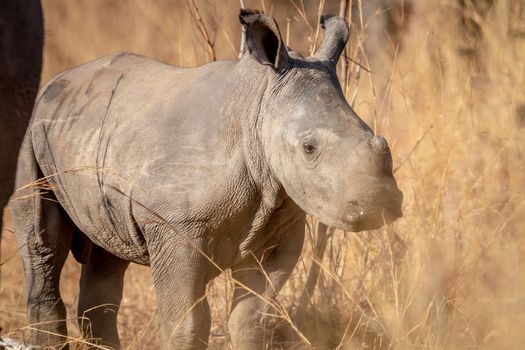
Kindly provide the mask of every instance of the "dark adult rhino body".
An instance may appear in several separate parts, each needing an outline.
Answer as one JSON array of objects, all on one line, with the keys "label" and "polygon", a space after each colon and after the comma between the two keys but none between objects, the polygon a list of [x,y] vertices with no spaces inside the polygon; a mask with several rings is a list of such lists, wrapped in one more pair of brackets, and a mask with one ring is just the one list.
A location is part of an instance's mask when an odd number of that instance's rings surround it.
[{"label": "dark adult rhino body", "polygon": [[[12,203],[27,276],[29,317],[32,323],[64,319],[66,315],[59,293],[59,274],[69,250],[83,263],[80,285],[79,316],[88,316],[93,337],[117,347],[116,313],[106,313],[101,305],[120,305],[124,272],[130,261],[151,266],[165,345],[178,349],[206,348],[211,318],[205,296],[206,284],[227,267],[238,282],[229,323],[234,349],[257,349],[262,347],[262,314],[271,310],[254,292],[271,299],[285,283],[299,256],[303,242],[305,211],[334,227],[357,231],[379,227],[400,215],[401,194],[392,175],[390,153],[385,139],[372,133],[345,102],[334,68],[349,33],[343,18],[327,18],[324,42],[315,56],[304,59],[286,49],[274,19],[257,13],[242,12],[240,18],[245,28],[247,53],[238,61],[221,61],[190,69],[177,68],[129,53],[111,55],[61,74],[41,90],[20,158],[17,183],[19,187],[44,176],[53,188],[43,199],[28,188],[20,192]],[[49,333],[33,332],[34,343],[58,343],[61,339]],[[40,327],[54,334],[66,334],[64,322],[46,323]],[[258,267],[265,269],[269,282]]]},{"label": "dark adult rhino body", "polygon": [[41,6],[39,0],[1,0],[0,5],[0,235],[2,226],[2,211],[13,191],[18,153],[21,144],[30,119],[39,85],[42,62],[43,36],[43,23]]}]

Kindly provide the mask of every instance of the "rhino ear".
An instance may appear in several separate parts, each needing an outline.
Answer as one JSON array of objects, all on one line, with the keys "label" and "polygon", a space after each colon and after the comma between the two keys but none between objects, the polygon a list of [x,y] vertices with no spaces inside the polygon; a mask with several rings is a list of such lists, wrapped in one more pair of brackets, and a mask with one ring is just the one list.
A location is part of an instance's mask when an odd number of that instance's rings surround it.
[{"label": "rhino ear", "polygon": [[335,65],[336,65],[341,54],[349,38],[349,30],[347,22],[344,18],[332,15],[322,15],[320,21],[321,27],[325,30],[323,42],[314,56],[324,61],[328,61]]},{"label": "rhino ear", "polygon": [[285,46],[282,40],[278,26],[274,19],[258,11],[242,9],[239,16],[240,21],[243,26],[244,34],[244,41],[241,45],[241,51],[245,47],[249,53],[253,57],[262,64],[272,66],[277,72],[287,65],[289,57]]}]

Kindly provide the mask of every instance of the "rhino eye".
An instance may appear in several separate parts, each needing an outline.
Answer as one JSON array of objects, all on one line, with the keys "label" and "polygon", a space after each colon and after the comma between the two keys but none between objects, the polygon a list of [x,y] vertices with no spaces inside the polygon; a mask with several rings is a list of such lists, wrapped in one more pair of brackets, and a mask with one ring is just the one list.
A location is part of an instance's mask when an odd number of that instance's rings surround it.
[{"label": "rhino eye", "polygon": [[315,145],[311,142],[304,142],[303,144],[303,148],[304,152],[308,154],[312,154],[315,150],[316,149]]}]

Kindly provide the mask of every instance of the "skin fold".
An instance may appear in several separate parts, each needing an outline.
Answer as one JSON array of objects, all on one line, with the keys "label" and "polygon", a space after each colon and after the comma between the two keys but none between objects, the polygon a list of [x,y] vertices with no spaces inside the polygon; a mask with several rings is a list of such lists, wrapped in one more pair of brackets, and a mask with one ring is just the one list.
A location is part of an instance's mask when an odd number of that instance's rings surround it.
[{"label": "skin fold", "polygon": [[265,315],[275,312],[264,299],[274,297],[288,278],[300,255],[304,236],[305,212],[329,225],[353,231],[376,228],[400,216],[402,196],[392,175],[390,151],[384,138],[375,135],[347,104],[336,76],[335,65],[348,38],[348,25],[340,17],[322,17],[325,39],[315,56],[303,58],[285,47],[274,19],[257,12],[243,10],[239,18],[245,30],[245,53],[240,60],[215,62],[196,68],[177,68],[129,52],[110,55],[58,75],[39,92],[34,114],[20,153],[17,187],[45,177],[44,184],[52,189],[44,194],[31,185],[16,193],[11,204],[27,278],[29,319],[33,323],[47,321],[31,336],[34,344],[59,344],[63,339],[53,334],[66,334],[65,313],[58,286],[60,271],[70,249],[82,264],[78,313],[84,334],[101,344],[119,348],[115,314],[96,306],[107,304],[117,312],[122,295],[123,277],[129,262],[152,266],[164,347],[171,349],[206,349],[210,325],[210,310],[205,297],[206,284],[228,267],[237,283],[229,324],[234,349],[263,349]]}]

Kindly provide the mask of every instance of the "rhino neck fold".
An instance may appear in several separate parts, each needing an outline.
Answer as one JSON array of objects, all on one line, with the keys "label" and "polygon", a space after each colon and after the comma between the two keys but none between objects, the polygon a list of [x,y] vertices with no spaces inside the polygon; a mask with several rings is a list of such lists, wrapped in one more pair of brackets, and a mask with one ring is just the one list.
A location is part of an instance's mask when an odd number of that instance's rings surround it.
[{"label": "rhino neck fold", "polygon": [[275,209],[281,205],[286,196],[284,189],[272,170],[264,148],[264,141],[262,138],[262,127],[264,122],[264,118],[261,112],[264,96],[268,93],[269,89],[268,83],[269,79],[268,75],[270,70],[268,67],[255,64],[252,59],[246,55],[239,62],[241,72],[249,70],[252,74],[241,74],[244,76],[250,76],[240,84],[249,88],[243,92],[244,96],[249,96],[244,103],[248,102],[242,113],[240,113],[241,117],[246,119],[241,120],[243,149],[247,167],[252,180],[255,186],[260,193],[266,206],[271,207]]},{"label": "rhino neck fold", "polygon": [[248,254],[255,248],[258,233],[264,228],[274,211],[280,207],[286,198],[286,194],[283,187],[276,177],[270,166],[264,147],[261,130],[264,122],[261,111],[263,98],[268,91],[269,68],[255,64],[251,58],[246,55],[239,61],[239,70],[241,77],[240,88],[243,98],[237,100],[245,104],[238,106],[240,113],[236,113],[243,120],[240,120],[244,156],[248,173],[254,186],[260,197],[260,201],[247,235],[240,245],[241,256]]}]

